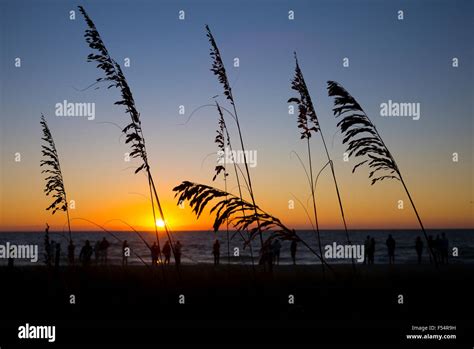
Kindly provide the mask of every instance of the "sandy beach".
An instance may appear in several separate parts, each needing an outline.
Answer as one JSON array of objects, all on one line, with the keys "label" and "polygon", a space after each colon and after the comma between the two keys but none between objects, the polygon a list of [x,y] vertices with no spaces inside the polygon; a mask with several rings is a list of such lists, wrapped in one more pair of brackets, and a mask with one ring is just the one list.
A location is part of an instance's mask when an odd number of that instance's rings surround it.
[{"label": "sandy beach", "polygon": [[[266,272],[258,265],[254,272],[251,266],[182,265],[178,274],[174,265],[150,269],[144,266],[118,267],[62,268],[58,270],[39,267],[0,268],[3,338],[15,338],[17,326],[26,322],[52,323],[57,326],[58,342],[77,333],[86,333],[86,337],[78,336],[78,343],[85,343],[91,338],[107,342],[131,340],[150,331],[176,327],[190,333],[199,328],[219,329],[220,336],[228,332],[234,342],[244,341],[246,337],[239,337],[237,329],[277,327],[288,330],[278,334],[282,341],[291,341],[295,335],[328,342],[345,334],[348,341],[373,342],[382,337],[388,343],[406,343],[405,336],[414,325],[456,325],[458,340],[465,340],[474,327],[468,309],[473,309],[474,274],[472,265],[442,265],[438,271],[432,265],[376,265],[372,266],[358,265],[355,275],[351,265],[334,266],[335,273],[321,270],[321,266],[276,266],[272,273]],[[106,335],[109,328],[119,329],[129,327],[124,337]],[[404,295],[403,305],[398,303],[398,295]],[[75,304],[70,304],[72,294],[75,298]]]}]

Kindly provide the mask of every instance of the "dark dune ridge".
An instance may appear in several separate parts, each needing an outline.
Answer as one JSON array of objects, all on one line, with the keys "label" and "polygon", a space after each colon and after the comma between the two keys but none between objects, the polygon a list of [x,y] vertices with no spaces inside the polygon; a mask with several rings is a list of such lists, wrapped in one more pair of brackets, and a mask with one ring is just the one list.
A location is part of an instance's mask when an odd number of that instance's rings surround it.
[{"label": "dark dune ridge", "polygon": [[[468,341],[474,328],[469,309],[474,309],[474,274],[472,265],[443,265],[438,271],[431,265],[390,265],[357,266],[357,274],[353,274],[351,265],[334,265],[335,274],[327,271],[324,276],[320,266],[277,266],[272,273],[266,272],[258,265],[254,273],[251,266],[222,265],[216,268],[212,264],[181,265],[179,277],[175,266],[148,268],[144,266],[72,268],[50,269],[43,267],[0,268],[1,288],[1,331],[3,340],[16,341],[17,327],[26,323],[53,324],[57,326],[57,343],[71,344],[90,343],[92,339],[105,343],[124,342],[139,343],[156,330],[160,333],[165,329],[175,328],[189,336],[206,334],[212,338],[214,331],[220,336],[230,336],[232,342],[245,342],[246,336],[239,334],[239,328],[257,327],[253,332],[272,327],[282,328],[272,335],[278,341],[300,340],[306,337],[315,343],[332,341],[354,343],[382,341],[396,345],[407,344],[405,335],[410,333],[411,325],[456,325],[457,343]],[[76,295],[76,305],[69,305],[70,294]],[[398,294],[404,295],[404,305],[397,304]],[[179,304],[179,295],[185,295],[185,304]],[[294,295],[295,304],[288,304],[289,295]],[[416,345],[434,345],[433,341],[427,341]],[[164,336],[160,341],[172,341],[172,337]],[[449,346],[456,342],[442,343]]]}]

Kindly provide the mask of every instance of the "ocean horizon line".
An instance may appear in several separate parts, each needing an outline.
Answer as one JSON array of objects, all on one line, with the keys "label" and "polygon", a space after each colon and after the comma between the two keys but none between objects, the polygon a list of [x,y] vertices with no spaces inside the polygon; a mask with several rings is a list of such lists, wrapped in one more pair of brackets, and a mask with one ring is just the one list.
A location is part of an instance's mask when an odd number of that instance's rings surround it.
[{"label": "ocean horizon line", "polygon": [[[369,231],[373,232],[396,231],[404,232],[405,231],[419,231],[421,228],[357,228],[355,229],[348,229],[348,232],[354,232]],[[105,233],[109,232],[118,233],[136,233],[132,230],[121,230],[107,229],[107,231],[96,229],[87,230],[89,229],[79,229],[77,230],[72,230],[71,233]],[[474,233],[474,227],[452,228],[426,228],[427,231],[467,231],[472,230]],[[210,232],[214,233],[213,229],[198,229],[194,230],[190,229],[169,229],[173,232],[187,233]],[[0,234],[5,233],[44,233],[44,230],[0,230]],[[327,229],[320,229],[321,231],[332,232],[345,232],[345,229],[339,229],[329,228]],[[155,234],[155,229],[147,230],[135,229],[141,233],[151,233]],[[311,232],[315,229],[295,229],[296,232]],[[68,231],[58,231],[50,230],[50,233],[65,233]],[[229,232],[239,232],[235,229],[229,229]],[[218,233],[226,233],[226,230],[219,230]],[[157,233],[165,233],[165,231],[160,229]]]}]

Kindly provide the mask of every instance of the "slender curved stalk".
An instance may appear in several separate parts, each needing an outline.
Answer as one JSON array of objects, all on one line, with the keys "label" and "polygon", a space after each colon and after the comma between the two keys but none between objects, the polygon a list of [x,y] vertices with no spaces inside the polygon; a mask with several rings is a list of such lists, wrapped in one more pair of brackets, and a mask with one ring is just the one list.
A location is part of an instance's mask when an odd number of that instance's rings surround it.
[{"label": "slender curved stalk", "polygon": [[[329,154],[322,130],[320,132],[321,137],[329,163],[330,163],[331,171],[336,191],[340,210],[341,215],[348,244],[350,245],[351,241],[349,236],[344,210],[337,180],[334,168],[333,162]],[[355,262],[353,257],[352,256],[351,260],[354,271],[355,269]]]},{"label": "slender curved stalk", "polygon": [[[225,95],[232,105],[239,136],[241,146],[244,157],[244,162],[251,200],[255,208],[255,215],[258,216],[256,208],[256,203],[253,190],[250,173],[248,167],[247,160],[243,138],[235,102],[232,91],[219,49],[210,29],[206,24],[207,36],[211,45],[211,57],[213,57],[213,64],[211,70],[218,78],[219,82],[223,85]],[[258,232],[262,249],[264,245],[262,231],[258,218],[256,222],[258,228]]]},{"label": "slender curved stalk", "polygon": [[49,175],[45,178],[46,182],[44,191],[48,197],[51,193],[54,199],[53,203],[45,209],[48,210],[52,210],[52,215],[58,210],[65,211],[67,216],[68,229],[69,235],[69,242],[72,243],[72,237],[69,212],[69,206],[59,159],[59,155],[51,132],[44,116],[45,115],[41,115],[40,123],[42,127],[43,135],[42,140],[47,144],[42,146],[42,156],[44,157],[40,162],[40,167],[46,166],[47,168],[41,171]]},{"label": "slender curved stalk", "polygon": [[[410,201],[412,207],[416,216],[421,229],[425,238],[428,248],[428,250],[434,262],[436,268],[438,268],[438,263],[434,253],[433,248],[430,243],[430,241],[426,231],[420,217],[414,202],[408,189],[401,173],[398,166],[390,152],[389,151],[389,156],[392,160],[395,166],[395,170],[404,189]],[[380,139],[383,145],[386,146],[378,131],[374,125],[374,130]]]},{"label": "slender curved stalk", "polygon": [[78,7],[84,18],[88,27],[84,36],[91,49],[95,50],[97,54],[89,54],[88,61],[100,63],[96,66],[105,72],[105,78],[97,78],[97,82],[107,82],[111,84],[107,88],[114,87],[120,89],[122,99],[114,103],[117,105],[124,105],[126,109],[125,113],[130,115],[131,121],[122,131],[126,136],[126,143],[130,143],[132,150],[130,156],[135,158],[138,157],[142,159],[142,164],[136,169],[135,174],[143,170],[147,171],[148,183],[152,200],[153,225],[155,228],[155,233],[158,247],[160,246],[159,235],[156,226],[156,217],[153,196],[156,202],[160,216],[165,225],[165,230],[173,252],[174,257],[176,257],[175,248],[173,243],[171,237],[157,192],[150,168],[143,131],[141,123],[140,114],[137,109],[135,103],[131,90],[119,64],[111,57],[95,25],[82,6]]},{"label": "slender curved stalk", "polygon": [[[240,182],[240,178],[237,169],[238,167],[233,156],[233,151],[231,139],[228,130],[224,115],[222,112],[221,107],[216,100],[216,107],[223,124],[223,131],[225,131],[225,135],[224,135],[227,139],[227,144],[229,148],[232,157],[232,161],[237,183],[239,193],[239,197],[243,200],[242,190]],[[249,243],[248,243],[251,259],[252,267],[255,274],[255,266],[254,262],[253,249],[251,243],[252,237],[249,235]],[[243,237],[241,231],[239,230],[239,234],[244,242],[244,247],[246,243],[247,245],[247,240]],[[245,211],[242,205],[242,213],[245,218]],[[225,182],[226,188],[227,193],[227,182]],[[244,182],[245,180],[245,176],[243,176]],[[225,180],[227,175],[224,175]],[[226,173],[225,169],[223,173]],[[247,235],[249,233],[247,229]],[[225,141],[223,144],[225,145]],[[232,115],[231,113],[228,114]],[[230,261],[230,254],[229,259]],[[234,119],[235,121],[235,116]],[[228,240],[229,242],[229,237]],[[230,247],[229,250],[230,252]]]},{"label": "slender curved stalk", "polygon": [[360,157],[367,158],[354,166],[352,172],[354,173],[356,169],[365,164],[372,170],[369,174],[369,179],[372,179],[371,186],[378,182],[387,179],[399,180],[404,188],[409,199],[428,245],[428,249],[434,260],[436,268],[439,266],[434,256],[433,250],[422,222],[410,193],[404,181],[398,166],[394,158],[379,133],[377,129],[360,105],[350,93],[338,83],[334,81],[328,81],[328,95],[335,98],[333,111],[336,118],[340,117],[342,118],[337,125],[345,136],[343,140],[343,144],[348,143],[348,148],[349,156]]},{"label": "slender curved stalk", "polygon": [[[319,227],[317,211],[315,194],[315,190],[313,180],[312,160],[311,159],[311,149],[310,145],[309,138],[307,138],[307,146],[309,163],[310,179],[311,192],[312,198],[313,208],[313,212],[314,216],[318,242],[319,251],[322,258],[324,258],[322,251],[322,247],[320,235],[320,231]],[[324,274],[324,264],[322,264],[322,269]]]},{"label": "slender curved stalk", "polygon": [[[238,230],[242,230],[254,224],[258,217],[252,212],[256,211],[261,224],[260,229],[273,232],[272,237],[278,237],[285,240],[293,240],[301,243],[305,246],[327,267],[332,271],[334,271],[327,263],[318,252],[314,251],[307,243],[298,236],[294,229],[291,229],[286,226],[276,217],[247,201],[242,199],[235,195],[207,185],[184,181],[173,189],[179,202],[185,200],[189,201],[194,213],[199,218],[203,211],[214,199],[219,202],[212,204],[211,213],[215,213],[214,227],[214,231],[218,231],[227,218]],[[243,206],[247,214],[246,216],[239,216]],[[255,232],[259,227],[255,227],[250,230]]]},{"label": "slender curved stalk", "polygon": [[[297,56],[295,51],[294,55],[296,64],[295,73],[291,88],[299,93],[299,98],[294,97],[289,99],[288,102],[293,102],[297,103],[299,107],[298,126],[301,130],[301,137],[302,139],[306,138],[308,150],[308,159],[310,167],[310,173],[312,167],[311,163],[310,140],[312,133],[319,133],[321,137],[327,159],[330,164],[331,170],[339,205],[340,213],[342,218],[347,240],[350,245],[350,240],[346,221],[341,197],[332,159],[331,159],[317,115],[307,86],[302,72],[299,65]],[[311,190],[313,201],[314,213],[315,217],[317,216],[315,198],[313,184]],[[355,263],[352,257],[352,264],[355,269]],[[319,238],[320,251],[322,252],[320,239]],[[311,183],[313,183],[313,176],[311,175]],[[319,229],[317,225],[318,236],[319,237]]]}]

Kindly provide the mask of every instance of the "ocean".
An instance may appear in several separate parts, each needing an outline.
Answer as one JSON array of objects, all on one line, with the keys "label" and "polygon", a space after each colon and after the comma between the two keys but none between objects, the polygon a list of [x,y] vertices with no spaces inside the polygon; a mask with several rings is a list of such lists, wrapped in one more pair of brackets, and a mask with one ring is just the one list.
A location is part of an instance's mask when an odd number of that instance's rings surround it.
[{"label": "ocean", "polygon": [[[423,263],[429,263],[425,240],[420,230],[354,230],[349,232],[352,244],[363,244],[367,234],[376,239],[375,264],[388,264],[387,248],[385,242],[390,233],[396,241],[395,262],[402,264],[413,264],[418,262],[414,246],[416,237],[420,236],[424,242]],[[108,263],[112,265],[118,265],[122,263],[121,251],[122,241],[127,240],[132,252],[131,256],[128,260],[128,265],[139,265],[143,263],[138,256],[148,263],[152,262],[149,250],[145,244],[135,232],[112,232],[114,233],[96,232],[73,232],[73,240],[76,247],[76,259],[81,248],[88,239],[93,247],[95,242],[105,237],[109,241],[110,245],[108,252]],[[217,235],[210,231],[172,232],[173,241],[180,241],[183,246],[182,251],[182,264],[213,263],[212,246],[216,236],[221,242],[221,263],[228,263],[228,250],[226,232],[219,232]],[[444,232],[449,241],[450,252],[456,246],[459,256],[450,258],[450,263],[474,264],[474,230],[462,229],[464,230],[428,230],[428,234],[434,238]],[[38,262],[34,263],[28,260],[15,260],[16,265],[44,264],[44,232],[1,232],[0,237],[0,245],[4,245],[8,242],[16,245],[31,244],[38,244],[39,258]],[[230,263],[235,264],[251,264],[250,250],[247,246],[244,250],[242,240],[238,233],[230,240],[230,250],[231,254]],[[345,232],[336,230],[322,230],[321,235],[322,245],[347,244]],[[298,244],[297,255],[297,264],[320,264],[319,260],[303,244]],[[61,264],[66,264],[68,237],[66,233],[55,233],[50,230],[50,239],[61,244]],[[314,250],[318,251],[317,239],[314,231],[297,231],[298,235],[311,246]],[[288,241],[282,241],[280,264],[292,264]],[[258,263],[258,256],[260,243],[258,237],[252,243],[255,263]],[[154,233],[141,233],[142,237],[151,245],[156,239]],[[332,259],[327,261],[334,264],[351,263],[350,259]],[[166,240],[166,236],[160,232],[160,242],[162,247]],[[7,259],[0,259],[0,265],[7,265]],[[233,255],[238,250],[239,257]],[[230,232],[231,237],[236,232]]]}]

